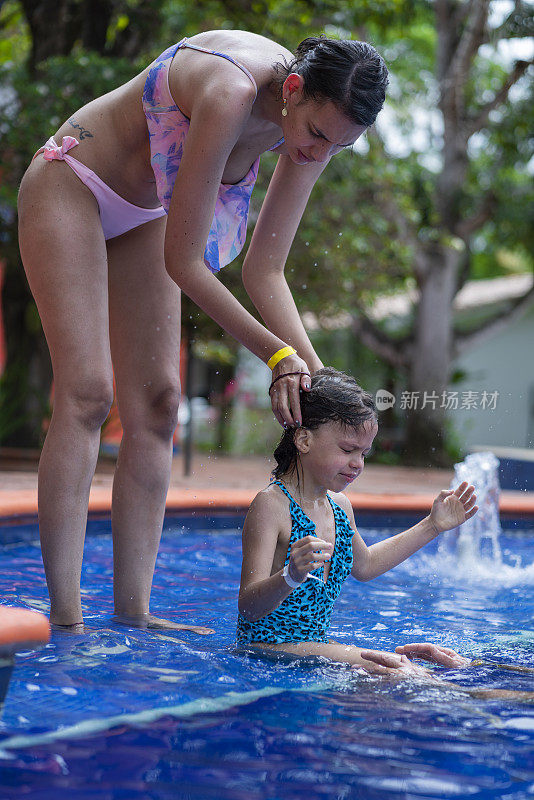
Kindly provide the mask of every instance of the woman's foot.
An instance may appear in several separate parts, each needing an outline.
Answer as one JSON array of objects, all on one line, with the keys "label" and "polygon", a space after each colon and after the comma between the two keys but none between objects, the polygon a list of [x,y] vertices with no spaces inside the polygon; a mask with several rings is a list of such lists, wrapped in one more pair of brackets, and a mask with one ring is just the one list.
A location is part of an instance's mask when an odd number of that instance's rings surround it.
[{"label": "woman's foot", "polygon": [[201,635],[215,634],[214,630],[206,627],[187,624],[183,624],[160,618],[158,618],[151,614],[147,614],[133,617],[116,614],[113,618],[115,622],[133,627],[144,629],[163,630],[167,631],[188,630]]},{"label": "woman's foot", "polygon": [[84,625],[83,621],[81,622],[67,625],[50,622],[50,626],[52,631],[66,632],[71,633],[78,634],[82,634],[85,632]]}]

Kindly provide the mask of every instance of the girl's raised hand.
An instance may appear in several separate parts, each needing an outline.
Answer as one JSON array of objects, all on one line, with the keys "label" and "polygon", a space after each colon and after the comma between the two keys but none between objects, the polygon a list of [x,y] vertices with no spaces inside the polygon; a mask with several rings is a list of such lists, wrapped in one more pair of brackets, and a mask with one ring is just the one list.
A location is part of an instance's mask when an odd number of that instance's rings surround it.
[{"label": "girl's raised hand", "polygon": [[470,485],[465,481],[458,486],[456,490],[442,490],[434,501],[430,515],[430,520],[437,534],[458,526],[474,516],[478,510],[478,506],[475,505],[476,498],[474,486]]},{"label": "girl's raised hand", "polygon": [[282,358],[273,369],[272,382],[269,391],[273,413],[280,424],[286,427],[300,426],[302,420],[300,407],[299,394],[300,389],[309,390],[311,383],[310,371],[305,361],[295,354]]},{"label": "girl's raised hand", "polygon": [[313,571],[324,565],[325,561],[329,561],[332,555],[334,545],[315,536],[308,535],[296,541],[291,545],[289,567],[289,573],[293,580],[301,582],[305,580],[309,572]]}]

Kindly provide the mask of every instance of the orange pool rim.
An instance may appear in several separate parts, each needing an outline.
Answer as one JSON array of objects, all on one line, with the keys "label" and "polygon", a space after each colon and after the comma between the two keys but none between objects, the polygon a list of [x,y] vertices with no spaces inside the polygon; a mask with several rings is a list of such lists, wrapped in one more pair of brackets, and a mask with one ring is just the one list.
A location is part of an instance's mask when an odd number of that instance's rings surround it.
[{"label": "orange pool rim", "polygon": [[[188,512],[203,513],[224,512],[245,513],[257,492],[246,489],[192,489],[170,488],[167,498],[166,507],[168,512]],[[347,495],[353,506],[356,515],[364,511],[388,513],[409,512],[425,514],[429,512],[435,495],[430,493],[410,494],[377,494],[353,492],[348,491]],[[0,493],[0,525],[24,520],[35,522],[37,518],[37,492],[32,490],[18,490],[13,493]],[[500,501],[500,513],[520,517],[534,515],[534,492],[523,493],[518,492],[502,494]],[[92,515],[106,514],[110,512],[111,504],[111,489],[96,487],[91,490],[89,505],[89,510]]]}]

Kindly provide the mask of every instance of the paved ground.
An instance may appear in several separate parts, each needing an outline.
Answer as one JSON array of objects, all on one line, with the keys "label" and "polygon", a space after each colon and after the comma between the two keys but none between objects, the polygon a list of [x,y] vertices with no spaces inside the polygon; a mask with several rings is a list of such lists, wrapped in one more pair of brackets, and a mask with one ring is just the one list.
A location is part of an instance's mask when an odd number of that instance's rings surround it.
[{"label": "paved ground", "polygon": [[[273,462],[261,457],[231,457],[212,454],[199,454],[194,457],[190,476],[184,476],[183,458],[179,455],[174,458],[168,502],[169,507],[201,506],[246,507],[256,492],[268,483]],[[454,471],[379,465],[367,465],[363,474],[347,491],[355,506],[373,508],[386,507],[428,509],[432,499],[442,488],[449,488]],[[35,513],[37,496],[37,452],[26,457],[5,450],[0,452],[0,516]],[[93,481],[90,508],[96,511],[109,509],[114,465],[113,461],[101,458]],[[522,510],[534,514],[534,492],[502,492],[501,509],[505,503],[505,510]]]},{"label": "paved ground", "polygon": [[[270,471],[275,463],[263,457],[233,457],[202,454],[194,456],[191,475],[185,477],[182,455],[174,457],[171,481],[171,487],[178,489],[243,489],[257,491],[268,483]],[[414,494],[438,491],[442,488],[448,488],[454,471],[378,465],[367,465],[363,474],[354,485],[353,490],[358,493],[385,494]],[[0,450],[0,491],[34,490],[37,485],[37,461],[35,457],[27,459],[4,454]],[[111,460],[100,459],[92,486],[103,488],[111,487],[114,465]]]}]

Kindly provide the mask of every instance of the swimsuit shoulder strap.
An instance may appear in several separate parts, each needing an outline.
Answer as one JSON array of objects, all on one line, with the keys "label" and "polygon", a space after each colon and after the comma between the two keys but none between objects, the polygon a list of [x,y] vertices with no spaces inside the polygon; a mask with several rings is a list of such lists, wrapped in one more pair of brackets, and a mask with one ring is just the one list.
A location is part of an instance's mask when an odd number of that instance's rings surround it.
[{"label": "swimsuit shoulder strap", "polygon": [[293,522],[297,524],[302,531],[309,531],[310,533],[314,533],[316,527],[314,522],[312,521],[293,497],[282,482],[278,480],[273,480],[270,485],[277,485],[289,499],[290,503],[290,515]]},{"label": "swimsuit shoulder strap", "polygon": [[327,494],[333,512],[336,523],[336,531],[338,523],[339,523],[345,532],[352,538],[354,531],[351,526],[348,516],[344,509],[332,499],[328,493]]},{"label": "swimsuit shoulder strap", "polygon": [[295,501],[293,497],[285,486],[281,481],[277,480],[273,480],[269,485],[274,485],[278,486],[289,499],[292,503],[300,508],[299,504]]},{"label": "swimsuit shoulder strap", "polygon": [[221,57],[229,61],[239,68],[251,81],[255,89],[256,96],[258,92],[256,81],[248,69],[229,55],[221,52],[215,51],[192,44],[185,37],[178,45],[178,49],[183,48],[187,48]]}]

